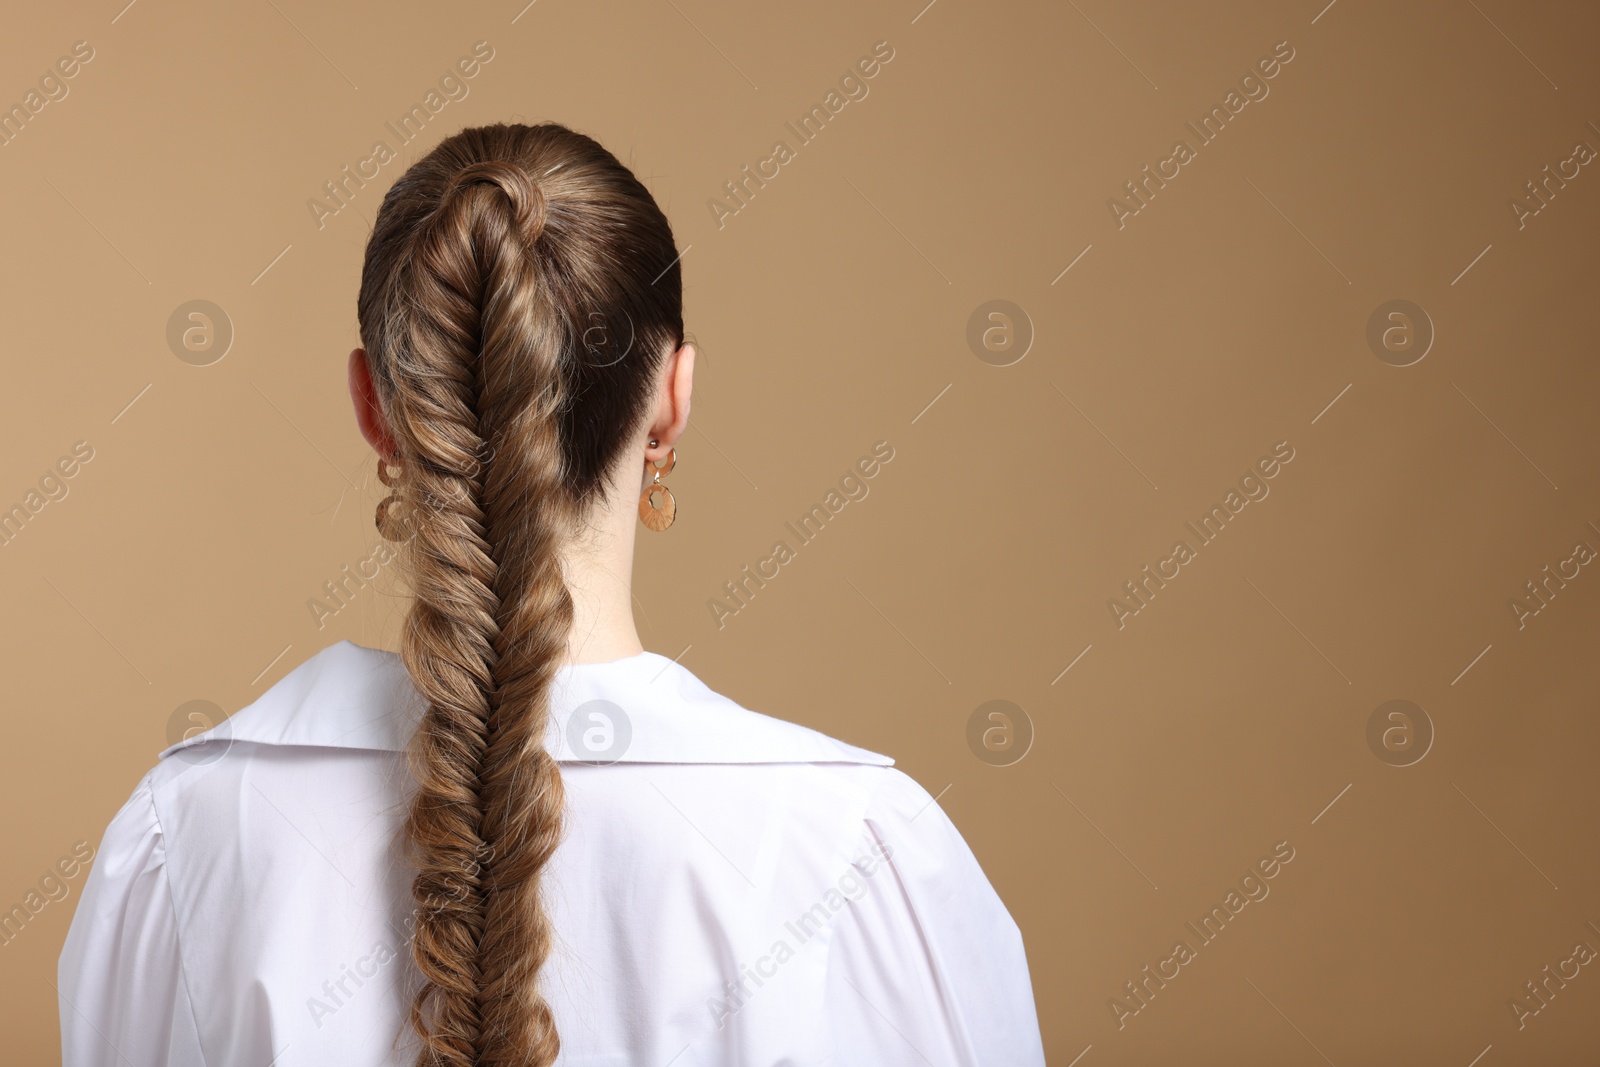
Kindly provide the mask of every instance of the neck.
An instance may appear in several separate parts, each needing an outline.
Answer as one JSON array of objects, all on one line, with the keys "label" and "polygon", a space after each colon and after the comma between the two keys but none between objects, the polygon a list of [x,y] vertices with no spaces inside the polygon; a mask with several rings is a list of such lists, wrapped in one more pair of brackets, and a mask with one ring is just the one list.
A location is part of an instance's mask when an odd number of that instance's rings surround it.
[{"label": "neck", "polygon": [[581,535],[570,542],[563,554],[565,576],[573,603],[573,623],[569,638],[566,662],[575,664],[607,662],[632,656],[644,651],[634,621],[631,583],[635,535],[638,526],[635,501],[626,492],[627,481],[623,478],[623,494],[616,494],[597,505],[585,521]]}]

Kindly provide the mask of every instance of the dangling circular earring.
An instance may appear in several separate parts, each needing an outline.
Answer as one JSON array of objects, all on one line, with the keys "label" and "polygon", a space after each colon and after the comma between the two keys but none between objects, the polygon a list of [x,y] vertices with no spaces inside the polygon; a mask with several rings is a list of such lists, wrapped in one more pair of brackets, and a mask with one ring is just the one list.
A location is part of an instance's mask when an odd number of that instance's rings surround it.
[{"label": "dangling circular earring", "polygon": [[[639,516],[642,523],[649,529],[656,532],[663,532],[671,526],[675,517],[676,507],[674,495],[660,480],[662,475],[670,473],[676,465],[675,449],[670,449],[665,466],[659,466],[647,459],[646,466],[654,475],[652,482],[646,486],[639,502]],[[663,498],[658,506],[653,500],[657,493]],[[656,447],[659,441],[651,440],[650,447]]]},{"label": "dangling circular earring", "polygon": [[[398,542],[407,540],[412,534],[410,524],[404,516],[404,506],[399,487],[403,467],[396,465],[392,475],[389,470],[390,466],[380,454],[377,469],[379,481],[386,486],[397,490],[379,502],[375,514],[375,524],[380,535],[389,541]],[[401,514],[393,513],[397,504],[401,505]]]}]

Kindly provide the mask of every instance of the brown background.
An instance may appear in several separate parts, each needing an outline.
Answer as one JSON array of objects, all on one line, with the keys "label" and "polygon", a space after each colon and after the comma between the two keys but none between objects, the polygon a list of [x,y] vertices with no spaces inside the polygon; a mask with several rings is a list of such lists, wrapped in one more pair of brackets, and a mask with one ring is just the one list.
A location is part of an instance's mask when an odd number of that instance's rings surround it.
[{"label": "brown background", "polygon": [[[191,699],[237,710],[313,652],[340,638],[393,648],[401,603],[391,576],[318,630],[305,601],[371,550],[377,488],[344,395],[361,251],[383,188],[447,132],[482,121],[555,119],[594,135],[639,172],[673,221],[684,259],[689,327],[702,348],[692,422],[670,482],[682,511],[669,535],[642,533],[636,587],[643,641],[743,703],[893,755],[951,813],[1024,932],[1050,1063],[1575,1063],[1600,1057],[1600,974],[1590,965],[1520,1031],[1507,1001],[1581,940],[1600,949],[1594,641],[1600,630],[1600,579],[1588,566],[1521,630],[1508,601],[1581,541],[1600,549],[1592,315],[1600,174],[1591,163],[1520,230],[1508,201],[1581,140],[1600,149],[1595,15],[1563,3],[1108,3],[821,3],[784,11],[718,0],[350,5],[113,0],[8,10],[0,40],[0,103],[17,100],[79,39],[96,55],[0,155],[0,310],[5,322],[0,504],[9,509],[80,439],[95,456],[0,554],[7,743],[0,750],[0,904],[16,904],[77,840],[95,843]],[[54,966],[83,874],[0,952],[0,1028],[14,1063],[56,1058]],[[880,439],[897,453],[857,501],[720,630],[706,604]],[[1106,604],[1280,440],[1296,459],[1123,630]],[[1119,230],[1106,204],[1283,39],[1296,54],[1214,142]],[[776,140],[882,39],[896,54],[816,140],[720,229],[706,203]],[[1122,1030],[1107,1004],[1281,840],[1296,858]],[[987,766],[966,744],[968,717],[989,699],[1014,700],[1033,723],[1033,747],[1012,767]],[[237,331],[226,357],[202,368],[178,360],[165,341],[167,317],[193,298],[216,302]],[[1392,367],[1367,346],[1368,316],[1396,297],[1425,308],[1437,337],[1420,363]],[[1366,743],[1368,717],[1391,698],[1417,702],[1437,733],[1421,763],[1389,766]],[[993,367],[967,347],[968,317],[992,298],[1019,304],[1037,335],[1021,362]],[[480,39],[495,57],[408,147],[384,130]],[[382,137],[402,154],[319,231],[306,201]]]}]

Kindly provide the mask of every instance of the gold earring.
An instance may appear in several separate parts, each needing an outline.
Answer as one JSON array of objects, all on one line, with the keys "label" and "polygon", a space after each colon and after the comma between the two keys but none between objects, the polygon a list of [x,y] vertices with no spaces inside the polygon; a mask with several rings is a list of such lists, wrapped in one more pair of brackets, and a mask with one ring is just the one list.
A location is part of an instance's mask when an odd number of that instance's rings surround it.
[{"label": "gold earring", "polygon": [[[395,491],[379,502],[375,514],[375,524],[380,535],[389,541],[398,542],[407,540],[412,533],[410,524],[404,516],[404,509],[400,491]],[[378,477],[381,483],[390,488],[399,489],[403,466],[395,465],[395,473],[390,474],[390,466],[381,454],[378,459]],[[401,514],[394,514],[396,504],[401,504]]]},{"label": "gold earring", "polygon": [[[658,466],[651,460],[646,460],[647,467],[653,474],[653,481],[644,489],[639,502],[639,516],[642,523],[652,531],[663,532],[671,526],[675,517],[676,507],[674,495],[660,480],[662,475],[670,473],[676,465],[675,449],[670,449],[665,466]],[[658,506],[653,499],[657,493],[662,496],[662,503]],[[659,441],[651,440],[650,447],[655,447]]]}]

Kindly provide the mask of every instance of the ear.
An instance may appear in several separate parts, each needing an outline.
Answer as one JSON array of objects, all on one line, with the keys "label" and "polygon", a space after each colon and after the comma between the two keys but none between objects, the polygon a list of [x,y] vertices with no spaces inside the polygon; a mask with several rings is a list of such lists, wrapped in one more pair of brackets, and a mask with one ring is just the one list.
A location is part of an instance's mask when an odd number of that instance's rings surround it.
[{"label": "ear", "polygon": [[690,411],[696,349],[692,343],[685,342],[667,359],[660,385],[654,418],[648,427],[648,439],[658,442],[655,447],[646,447],[645,456],[652,464],[664,460],[685,430]]},{"label": "ear", "polygon": [[348,368],[349,388],[359,428],[364,438],[386,463],[397,465],[397,451],[379,402],[364,348],[358,347],[351,351]]}]

